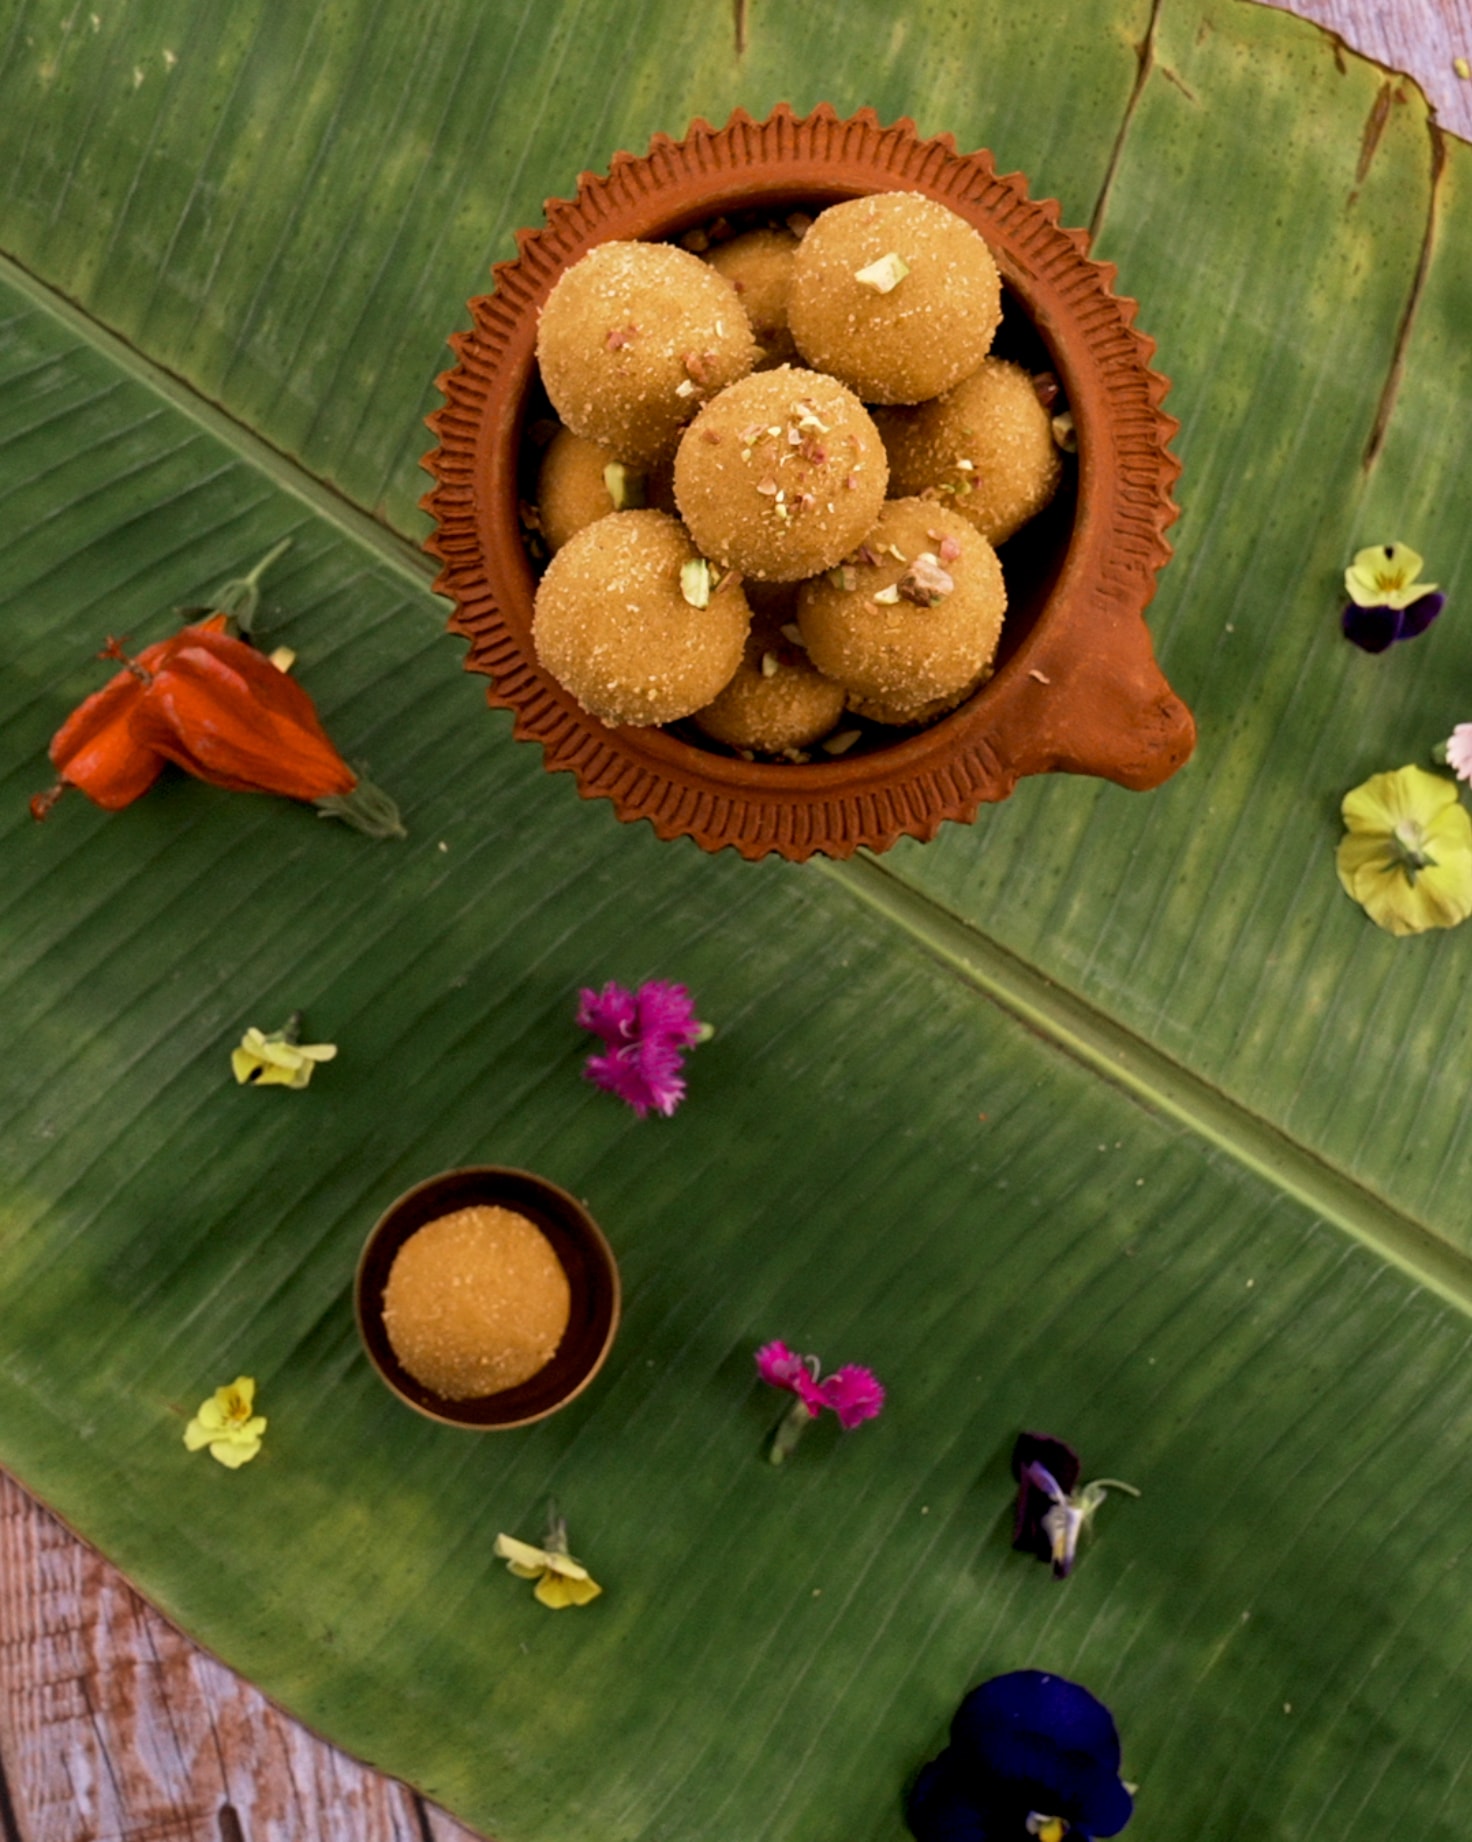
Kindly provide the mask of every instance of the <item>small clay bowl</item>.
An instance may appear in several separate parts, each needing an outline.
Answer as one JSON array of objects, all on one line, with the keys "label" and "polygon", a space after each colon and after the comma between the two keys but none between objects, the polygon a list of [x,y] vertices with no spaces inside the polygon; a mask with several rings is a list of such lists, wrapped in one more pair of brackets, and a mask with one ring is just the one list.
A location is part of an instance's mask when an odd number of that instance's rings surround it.
[{"label": "small clay bowl", "polygon": [[[1113,293],[1114,266],[1090,259],[1086,231],[1060,228],[1057,202],[1031,200],[1021,175],[997,175],[989,152],[958,153],[949,135],[922,140],[908,119],[884,128],[871,109],[843,121],[825,104],[801,120],[782,104],[761,124],[739,110],[720,131],[697,119],[679,143],[657,135],[643,158],[617,153],[607,175],[582,174],[575,199],[548,201],[545,229],[518,232],[519,258],[495,266],[495,292],[471,301],[472,329],[449,340],[460,362],[438,380],[447,404],[428,419],[439,441],[423,464],[438,482],[422,502],[437,526],[426,547],[444,564],[435,586],[456,603],[450,626],[470,641],[466,668],[490,675],[489,703],[515,712],[514,735],[541,744],[547,769],[573,772],[582,796],[609,798],[622,819],[648,819],[662,838],[689,836],[707,851],[731,846],[747,858],[882,851],[903,834],[929,840],[945,820],[971,822],[982,803],[1006,798],[1022,776],[1055,770],[1098,775],[1139,791],[1156,786],[1188,760],[1196,738],[1192,717],[1158,670],[1143,613],[1166,560],[1179,464],[1166,446],[1179,425],[1160,408],[1169,381],[1151,368],[1154,343],[1132,326],[1137,303]],[[961,707],[929,728],[808,764],[747,761],[676,728],[609,728],[588,714],[539,666],[530,636],[536,582],[521,530],[527,420],[539,412],[535,344],[539,311],[562,272],[594,245],[613,239],[668,239],[727,214],[814,212],[843,199],[888,190],[916,190],[956,210],[989,242],[1004,281],[1004,328],[1059,378],[1078,436],[1077,486],[1002,550],[1010,601],[996,675]]]},{"label": "small clay bowl", "polygon": [[[359,1330],[370,1360],[385,1383],[402,1401],[431,1420],[472,1430],[505,1430],[537,1422],[568,1404],[588,1386],[604,1363],[613,1342],[620,1315],[620,1279],[612,1251],[595,1221],[571,1195],[542,1177],[512,1168],[477,1166],[453,1170],[425,1180],[400,1196],[377,1221],[362,1250],[355,1281],[355,1308]],[[396,1253],[417,1228],[456,1210],[478,1204],[502,1206],[524,1215],[547,1236],[568,1278],[572,1297],[569,1324],[556,1354],[544,1368],[516,1387],[464,1401],[448,1401],[418,1383],[400,1364],[389,1341],[383,1319],[383,1294]]]}]

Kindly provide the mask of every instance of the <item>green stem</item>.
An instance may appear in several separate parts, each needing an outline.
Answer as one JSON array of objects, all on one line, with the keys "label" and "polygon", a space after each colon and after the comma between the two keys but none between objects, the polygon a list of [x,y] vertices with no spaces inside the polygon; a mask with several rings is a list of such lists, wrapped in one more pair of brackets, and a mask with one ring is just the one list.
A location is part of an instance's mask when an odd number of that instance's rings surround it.
[{"label": "green stem", "polygon": [[382,840],[407,838],[407,833],[395,802],[383,791],[367,780],[360,778],[354,788],[346,795],[329,795],[314,801],[319,817],[338,819],[369,836]]},{"label": "green stem", "polygon": [[282,540],[267,553],[246,576],[228,581],[215,596],[213,611],[226,614],[239,634],[250,635],[259,603],[259,581],[264,573],[291,545],[293,540],[289,537]]},{"label": "green stem", "polygon": [[816,1417],[808,1408],[800,1396],[794,1396],[793,1401],[772,1435],[769,1453],[770,1462],[774,1465],[780,1465],[791,1455],[806,1428]]}]

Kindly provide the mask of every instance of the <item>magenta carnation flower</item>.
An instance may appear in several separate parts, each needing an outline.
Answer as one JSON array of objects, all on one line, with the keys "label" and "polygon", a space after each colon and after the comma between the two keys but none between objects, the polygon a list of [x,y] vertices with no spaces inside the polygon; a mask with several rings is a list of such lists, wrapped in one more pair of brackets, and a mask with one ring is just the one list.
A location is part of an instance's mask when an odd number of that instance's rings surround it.
[{"label": "magenta carnation flower", "polygon": [[763,1346],[755,1355],[760,1378],[771,1385],[796,1394],[807,1410],[810,1417],[816,1417],[828,1403],[823,1389],[817,1381],[818,1364],[816,1358],[800,1356],[779,1340]]},{"label": "magenta carnation flower", "polygon": [[605,1049],[588,1056],[584,1076],[626,1102],[642,1118],[651,1108],[668,1117],[684,1097],[683,1051],[705,1039],[711,1032],[695,1016],[693,1003],[685,986],[652,980],[632,992],[611,981],[599,992],[584,988],[579,995],[577,1023],[601,1038]]},{"label": "magenta carnation flower", "polygon": [[757,1372],[763,1381],[796,1396],[774,1433],[769,1454],[772,1463],[780,1464],[790,1455],[805,1427],[827,1407],[833,1410],[846,1431],[879,1414],[885,1402],[885,1390],[870,1370],[857,1365],[846,1365],[825,1380],[820,1379],[820,1365],[817,1356],[798,1354],[778,1339],[761,1347],[756,1353]]},{"label": "magenta carnation flower", "polygon": [[857,1365],[845,1365],[819,1386],[825,1404],[833,1409],[843,1427],[848,1431],[881,1412],[885,1400],[885,1390],[870,1370]]}]

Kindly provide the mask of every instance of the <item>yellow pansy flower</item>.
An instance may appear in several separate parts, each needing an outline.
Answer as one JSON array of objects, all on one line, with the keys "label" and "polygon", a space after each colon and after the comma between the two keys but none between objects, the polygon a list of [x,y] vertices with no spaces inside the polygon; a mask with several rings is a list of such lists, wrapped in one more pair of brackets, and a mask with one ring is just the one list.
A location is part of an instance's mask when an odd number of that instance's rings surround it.
[{"label": "yellow pansy flower", "polygon": [[1348,834],[1339,843],[1336,862],[1341,885],[1378,926],[1398,936],[1457,925],[1472,914],[1472,821],[1460,803],[1456,783],[1412,765],[1373,776],[1345,796],[1341,808]]},{"label": "yellow pansy flower", "polygon": [[220,1388],[204,1403],[185,1429],[184,1442],[191,1452],[207,1447],[214,1458],[228,1468],[237,1469],[259,1453],[267,1423],[266,1417],[252,1414],[256,1383],[250,1376],[240,1376],[232,1383]]},{"label": "yellow pansy flower", "polygon": [[539,1548],[501,1533],[494,1546],[497,1556],[506,1560],[509,1571],[520,1578],[536,1581],[534,1596],[543,1604],[553,1609],[585,1604],[600,1595],[602,1589],[591,1577],[586,1569],[565,1551],[565,1532],[559,1522],[549,1534],[547,1548]]},{"label": "yellow pansy flower", "polygon": [[1399,610],[1435,590],[1436,584],[1418,582],[1417,578],[1424,559],[1406,544],[1392,543],[1364,548],[1357,552],[1345,575],[1346,590],[1355,604],[1362,607],[1387,607]]},{"label": "yellow pansy flower", "polygon": [[337,1048],[335,1044],[304,1044],[299,1041],[302,1019],[302,1012],[295,1012],[279,1032],[265,1033],[252,1026],[246,1030],[240,1044],[231,1054],[232,1071],[238,1083],[262,1086],[281,1085],[295,1089],[306,1088],[317,1064],[335,1059]]}]

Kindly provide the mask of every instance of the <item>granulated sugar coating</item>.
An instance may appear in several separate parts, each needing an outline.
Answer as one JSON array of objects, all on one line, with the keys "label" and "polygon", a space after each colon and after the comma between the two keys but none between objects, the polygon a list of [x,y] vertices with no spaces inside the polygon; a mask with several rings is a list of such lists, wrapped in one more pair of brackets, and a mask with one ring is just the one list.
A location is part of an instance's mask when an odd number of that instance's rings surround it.
[{"label": "granulated sugar coating", "polygon": [[675,464],[675,490],[680,512],[702,553],[745,575],[768,581],[797,581],[831,566],[847,553],[872,525],[884,497],[888,471],[883,446],[871,418],[856,397],[832,377],[786,366],[750,376],[721,393],[701,413],[680,442]]},{"label": "granulated sugar coating", "polygon": [[817,217],[795,253],[788,321],[798,349],[809,364],[846,382],[866,403],[919,403],[940,394],[976,370],[989,350],[1001,316],[1001,285],[996,263],[980,234],[948,208],[915,193],[880,193],[834,205]]},{"label": "granulated sugar coating", "polygon": [[746,316],[728,283],[694,255],[668,244],[616,241],[596,246],[562,275],[542,309],[536,347],[542,378],[557,415],[574,433],[607,446],[628,463],[647,467],[672,450],[683,426],[709,397],[751,371],[759,354]]},{"label": "granulated sugar coating", "polygon": [[848,688],[851,708],[876,720],[904,725],[930,719],[989,676],[1007,602],[1001,569],[994,548],[953,510],[916,498],[888,502],[857,552],[839,568],[804,584],[799,592],[799,627],[813,664]]},{"label": "granulated sugar coating", "polygon": [[569,1281],[547,1237],[526,1217],[502,1207],[479,1205],[459,1210],[423,1225],[402,1245],[393,1263],[383,1297],[384,1326],[397,1358],[417,1381],[444,1399],[457,1401],[493,1395],[529,1379],[553,1359],[568,1325],[571,1299]]},{"label": "granulated sugar coating", "polygon": [[585,710],[606,723],[640,726],[670,722],[692,714],[713,699],[737,670],[750,622],[749,608],[738,584],[730,580],[710,591],[706,607],[693,606],[681,577],[686,564],[700,564],[699,555],[678,521],[657,510],[616,513],[581,530],[552,558],[536,594],[532,638],[539,661]]},{"label": "granulated sugar coating", "polygon": [[846,695],[843,687],[822,675],[812,664],[805,651],[782,632],[780,621],[759,615],[754,618],[741,663],[734,677],[716,699],[695,715],[694,721],[705,733],[733,748],[767,756],[805,749],[831,732],[844,712]]},{"label": "granulated sugar coating", "polygon": [[1040,401],[1028,371],[1008,361],[988,358],[976,373],[933,402],[908,410],[885,411],[878,423],[890,459],[892,491],[898,496],[924,493],[950,504],[994,544],[1003,542],[1051,501],[1062,477],[1062,464],[1052,433],[1050,412]]},{"label": "granulated sugar coating", "polygon": [[[558,430],[545,452],[538,475],[537,500],[540,528],[550,552],[556,553],[578,530],[618,510],[639,508],[643,504],[644,477],[638,470],[628,466],[606,445],[588,441],[564,428]],[[620,490],[617,503],[610,490],[610,478]]]},{"label": "granulated sugar coating", "polygon": [[712,248],[705,260],[732,285],[748,318],[761,354],[756,368],[767,369],[799,359],[788,325],[788,305],[792,282],[794,260],[800,239],[788,229],[759,227]]}]

